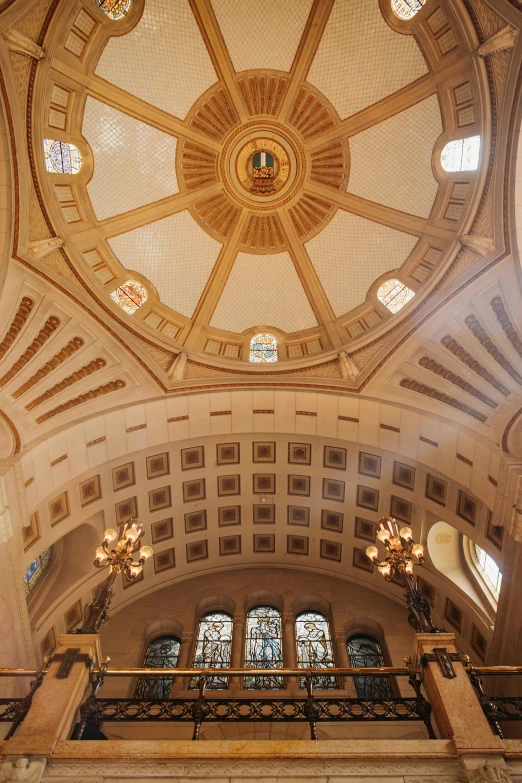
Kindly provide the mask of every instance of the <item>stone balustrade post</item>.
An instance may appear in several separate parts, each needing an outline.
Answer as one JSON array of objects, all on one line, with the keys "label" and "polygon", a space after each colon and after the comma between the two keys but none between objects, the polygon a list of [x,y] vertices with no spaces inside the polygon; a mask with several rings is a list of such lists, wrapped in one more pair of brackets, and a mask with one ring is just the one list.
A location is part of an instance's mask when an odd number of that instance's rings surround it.
[{"label": "stone balustrade post", "polygon": [[[351,666],[348,654],[346,639],[346,634],[343,632],[338,632],[334,634],[334,658],[336,667],[343,668],[347,668]],[[338,679],[339,688],[346,690],[349,698],[356,698],[356,693],[353,678],[346,676],[339,676]]]},{"label": "stone balustrade post", "polygon": [[424,676],[424,686],[427,698],[432,707],[434,720],[443,736],[452,739],[459,755],[471,755],[479,753],[494,754],[502,753],[503,747],[502,741],[492,730],[484,714],[472,685],[462,663],[456,659],[450,663],[456,676],[450,678],[446,677],[438,661],[430,659],[436,648],[444,648],[449,655],[457,652],[455,645],[455,635],[451,633],[441,633],[437,634],[421,633],[415,636],[413,661],[416,666],[420,665],[425,655],[430,657],[425,661]]},{"label": "stone balustrade post", "polygon": [[99,667],[101,659],[99,636],[95,634],[64,634],[59,637],[58,647],[54,657],[58,654],[62,660],[53,660],[43,680],[42,684],[35,694],[29,711],[12,738],[5,743],[4,753],[8,756],[50,756],[57,742],[69,738],[75,723],[78,719],[78,710],[84,699],[89,682],[89,665],[92,660],[95,667]]}]

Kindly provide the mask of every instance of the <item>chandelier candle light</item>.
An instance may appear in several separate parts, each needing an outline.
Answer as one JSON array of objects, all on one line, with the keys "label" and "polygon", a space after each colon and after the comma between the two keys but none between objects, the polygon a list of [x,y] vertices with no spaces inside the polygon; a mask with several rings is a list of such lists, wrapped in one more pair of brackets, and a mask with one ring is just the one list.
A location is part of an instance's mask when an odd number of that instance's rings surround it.
[{"label": "chandelier candle light", "polygon": [[[77,633],[98,633],[108,620],[108,610],[113,597],[112,587],[116,579],[118,573],[122,572],[129,581],[133,582],[141,575],[144,563],[154,553],[150,546],[138,546],[145,532],[145,528],[139,519],[135,518],[121,524],[119,532],[110,528],[105,530],[103,544],[96,549],[94,565],[98,568],[110,567],[110,573],[108,577],[98,588],[93,602],[86,606],[84,621]],[[134,560],[134,554],[139,549],[139,560]],[[118,539],[114,548],[110,550],[109,545]]]},{"label": "chandelier candle light", "polygon": [[383,517],[378,522],[377,538],[383,543],[387,551],[387,555],[383,561],[379,563],[379,549],[374,545],[367,547],[366,554],[371,561],[376,563],[379,571],[387,581],[392,581],[395,575],[399,575],[406,592],[409,614],[408,620],[411,626],[418,632],[440,633],[444,631],[432,623],[430,605],[419,593],[416,581],[413,579],[414,557],[419,565],[424,562],[424,549],[422,545],[414,542],[411,528],[407,526],[400,528],[396,520],[391,517]]}]

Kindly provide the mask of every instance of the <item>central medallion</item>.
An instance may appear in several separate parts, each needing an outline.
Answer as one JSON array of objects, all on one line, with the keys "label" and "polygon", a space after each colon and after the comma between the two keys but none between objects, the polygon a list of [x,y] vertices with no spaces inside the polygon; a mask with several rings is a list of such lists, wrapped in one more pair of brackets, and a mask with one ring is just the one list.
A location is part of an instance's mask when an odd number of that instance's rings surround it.
[{"label": "central medallion", "polygon": [[294,197],[303,182],[305,170],[305,157],[301,144],[293,134],[275,122],[262,121],[249,123],[234,131],[225,143],[220,160],[220,165],[223,181],[229,195],[243,206],[264,211],[276,208]]}]

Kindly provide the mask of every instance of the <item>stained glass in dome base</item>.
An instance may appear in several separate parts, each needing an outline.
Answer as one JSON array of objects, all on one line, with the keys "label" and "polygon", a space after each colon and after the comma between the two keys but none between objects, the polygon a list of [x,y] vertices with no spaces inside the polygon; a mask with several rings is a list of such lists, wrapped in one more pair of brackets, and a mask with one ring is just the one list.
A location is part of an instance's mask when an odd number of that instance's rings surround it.
[{"label": "stained glass in dome base", "polygon": [[[329,624],[325,616],[316,612],[310,611],[299,614],[296,618],[296,633],[298,664],[298,668],[322,668],[326,669],[335,667]],[[336,677],[325,675],[313,676],[314,687],[320,689],[334,689],[338,687]],[[301,679],[301,687],[305,688],[305,680]]]},{"label": "stained glass in dome base", "polygon": [[82,159],[81,154],[76,146],[67,142],[48,139],[43,139],[46,170],[51,173],[70,174],[75,174],[80,171],[82,164]]},{"label": "stained glass in dome base", "polygon": [[405,20],[413,18],[424,5],[427,0],[392,0],[391,5],[393,11],[398,18]]},{"label": "stained glass in dome base", "polygon": [[115,21],[123,17],[127,14],[130,7],[131,0],[95,0],[96,5],[100,7],[109,17]]},{"label": "stained glass in dome base", "polygon": [[133,315],[147,299],[147,293],[144,287],[136,281],[127,281],[112,292],[111,291],[110,296],[117,305],[130,315]]},{"label": "stained glass in dome base", "polygon": [[26,573],[24,576],[24,585],[25,595],[28,596],[40,580],[49,564],[50,560],[51,549],[49,548],[36,558],[32,562],[27,569]]},{"label": "stained glass in dome base", "polygon": [[478,168],[480,148],[480,136],[475,136],[448,142],[443,149],[441,155],[441,164],[443,169],[448,172],[470,171]]},{"label": "stained glass in dome base", "polygon": [[[270,669],[282,668],[283,664],[282,651],[281,618],[279,611],[269,606],[260,606],[251,610],[247,617],[245,663],[245,668]],[[246,689],[281,689],[283,685],[282,677],[274,676],[246,676],[244,680]]]},{"label": "stained glass in dome base", "polygon": [[377,291],[377,298],[394,314],[398,312],[415,296],[415,292],[410,289],[398,280],[392,279],[382,284]]},{"label": "stained glass in dome base", "polygon": [[274,337],[268,334],[259,334],[252,338],[250,345],[250,356],[249,361],[254,363],[277,362],[278,360],[277,347],[277,342]]}]

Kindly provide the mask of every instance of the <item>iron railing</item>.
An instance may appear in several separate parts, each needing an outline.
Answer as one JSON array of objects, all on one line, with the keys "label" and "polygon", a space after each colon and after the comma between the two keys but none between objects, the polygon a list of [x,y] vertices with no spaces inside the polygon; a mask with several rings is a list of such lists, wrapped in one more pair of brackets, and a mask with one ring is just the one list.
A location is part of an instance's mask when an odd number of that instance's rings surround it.
[{"label": "iron railing", "polygon": [[501,739],[505,738],[500,725],[502,721],[522,721],[522,697],[510,696],[489,696],[485,691],[482,676],[516,676],[522,674],[522,666],[492,666],[476,667],[468,663],[467,670],[471,682],[475,689],[481,707],[493,730]]}]

